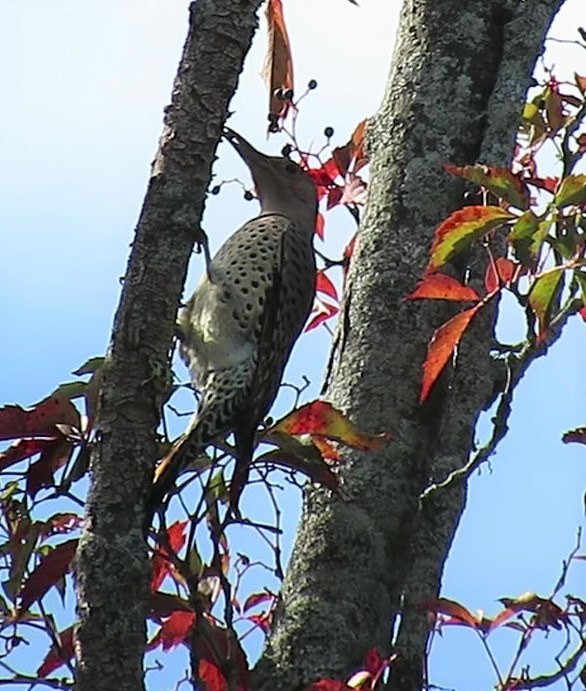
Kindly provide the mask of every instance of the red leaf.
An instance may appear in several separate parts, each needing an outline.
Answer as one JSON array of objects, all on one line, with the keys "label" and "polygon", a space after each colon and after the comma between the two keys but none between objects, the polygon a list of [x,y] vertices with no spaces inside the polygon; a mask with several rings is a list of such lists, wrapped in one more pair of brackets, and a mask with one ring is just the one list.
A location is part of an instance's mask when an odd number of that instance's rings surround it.
[{"label": "red leaf", "polygon": [[565,443],[579,443],[586,444],[586,427],[580,427],[567,432],[563,434],[562,441]]},{"label": "red leaf", "polygon": [[542,189],[553,194],[555,191],[559,183],[559,178],[557,177],[548,176],[544,178],[534,177],[527,178],[526,182],[540,189]]},{"label": "red leaf", "polygon": [[326,273],[324,269],[322,269],[317,272],[316,283],[316,290],[325,294],[337,301],[339,300],[337,290],[335,286]]},{"label": "red leaf", "polygon": [[161,644],[163,651],[171,650],[185,641],[188,636],[195,621],[195,613],[188,611],[183,611],[177,610],[167,617],[151,641],[147,644],[147,650],[152,650]]},{"label": "red leaf", "polygon": [[74,539],[60,544],[45,556],[37,567],[30,575],[25,583],[20,595],[19,611],[23,613],[28,610],[31,604],[43,597],[49,589],[65,576],[68,571],[79,541]]},{"label": "red leaf", "polygon": [[216,664],[206,659],[203,659],[198,662],[198,676],[203,685],[202,691],[228,691],[228,685],[226,679],[221,670]]},{"label": "red leaf", "polygon": [[327,199],[326,209],[329,210],[341,202],[343,195],[343,189],[337,185],[332,187],[329,191]]},{"label": "red leaf", "polygon": [[[220,627],[215,624],[212,619],[206,616],[206,621],[209,625],[208,634],[214,637],[215,644],[212,648],[206,639],[206,637],[200,636],[196,643],[196,654],[199,661],[199,666],[205,660],[216,666],[224,660],[230,655],[236,667],[237,677],[237,687],[238,691],[247,691],[249,688],[249,672],[247,658],[239,642],[228,638],[226,629]],[[223,660],[216,659],[216,651],[222,656]]]},{"label": "red leaf", "polygon": [[54,471],[63,466],[69,459],[73,450],[73,444],[68,440],[62,437],[53,440],[48,444],[44,448],[39,459],[31,465],[27,473],[26,489],[29,496],[34,497],[39,490],[44,487],[52,487],[54,484]]},{"label": "red leaf", "polygon": [[79,528],[83,525],[83,520],[81,516],[73,513],[57,513],[50,517],[45,523],[42,529],[42,535],[44,539],[56,535],[67,534]]},{"label": "red leaf", "polygon": [[497,206],[470,206],[459,210],[450,215],[435,231],[428,265],[425,273],[435,272],[474,241],[482,237],[489,232],[503,225],[515,216]]},{"label": "red leaf", "polygon": [[53,645],[37,671],[37,675],[42,678],[46,678],[49,674],[68,662],[74,655],[74,630],[72,626],[56,634],[58,635],[60,646]]},{"label": "red leaf", "polygon": [[55,438],[36,439],[25,439],[21,438],[11,444],[9,448],[4,452],[0,454],[0,470],[4,470],[14,464],[31,457],[39,453],[55,442]]},{"label": "red leaf", "polygon": [[376,450],[380,449],[384,441],[390,439],[390,434],[372,435],[361,431],[342,413],[327,402],[316,400],[297,409],[280,420],[267,430],[268,433],[275,431],[293,435],[316,434],[359,450]]},{"label": "red leaf", "polygon": [[357,239],[357,235],[356,232],[349,242],[344,250],[343,257],[343,265],[344,279],[346,278],[349,266],[355,247]]},{"label": "red leaf", "polygon": [[314,307],[314,311],[304,331],[307,332],[319,326],[324,322],[336,315],[339,311],[339,307],[318,300]]},{"label": "red leaf", "polygon": [[386,660],[382,657],[378,648],[371,648],[364,654],[364,668],[375,678],[379,672],[381,667],[386,665]]},{"label": "red leaf", "polygon": [[310,478],[314,482],[322,485],[333,492],[338,492],[339,488],[339,481],[337,475],[332,471],[324,460],[320,458],[312,458],[284,450],[276,449],[260,456],[254,463],[268,463],[301,472]]},{"label": "red leaf", "polygon": [[426,275],[416,288],[405,300],[424,299],[440,299],[461,301],[466,300],[480,301],[480,296],[470,286],[466,286],[456,279],[445,274],[437,273]]},{"label": "red leaf", "polygon": [[174,578],[176,572],[172,557],[178,553],[185,543],[186,537],[185,530],[188,520],[176,522],[169,527],[166,534],[171,553],[164,542],[159,542],[156,547],[152,559],[151,593],[157,591],[167,574]]},{"label": "red leaf", "polygon": [[243,611],[245,612],[249,609],[267,601],[274,601],[275,597],[272,593],[266,592],[262,592],[260,593],[254,593],[249,596],[246,600],[243,607]]},{"label": "red leaf", "polygon": [[315,232],[322,241],[324,238],[324,232],[325,220],[323,214],[318,212],[316,216]]},{"label": "red leaf", "polygon": [[79,429],[81,426],[79,413],[68,397],[63,394],[57,393],[42,401],[29,411],[15,404],[0,408],[0,440],[7,440],[23,437],[56,436],[55,423],[68,424]]},{"label": "red leaf", "polygon": [[496,196],[522,210],[529,209],[530,197],[526,184],[519,175],[511,172],[508,168],[479,165],[459,167],[444,163],[444,169],[452,174],[463,178],[490,191]]},{"label": "red leaf", "polygon": [[272,612],[267,612],[257,615],[255,614],[249,615],[246,619],[262,630],[265,634],[269,632],[271,627],[272,616]]},{"label": "red leaf", "polygon": [[500,257],[495,260],[495,263],[490,262],[487,267],[485,278],[485,288],[488,294],[491,294],[499,289],[503,285],[508,285],[512,279],[516,269],[516,265],[508,259]]},{"label": "red leaf", "polygon": [[456,315],[436,330],[433,335],[429,345],[426,359],[423,366],[423,375],[422,388],[420,396],[420,402],[425,401],[433,385],[451,357],[463,334],[474,316],[482,305],[482,302]]},{"label": "red leaf", "polygon": [[462,605],[446,598],[438,598],[436,599],[428,599],[421,602],[420,607],[425,610],[437,614],[445,614],[476,629],[478,621],[474,615]]}]

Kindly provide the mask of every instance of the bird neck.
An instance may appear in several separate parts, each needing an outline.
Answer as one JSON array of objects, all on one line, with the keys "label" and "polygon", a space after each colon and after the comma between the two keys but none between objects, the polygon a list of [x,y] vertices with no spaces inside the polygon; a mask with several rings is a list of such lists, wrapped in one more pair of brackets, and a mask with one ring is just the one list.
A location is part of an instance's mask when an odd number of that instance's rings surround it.
[{"label": "bird neck", "polygon": [[302,229],[307,230],[309,236],[312,237],[315,226],[316,219],[317,207],[312,209],[311,207],[300,208],[299,204],[293,202],[287,204],[280,201],[277,203],[271,203],[271,199],[261,202],[261,211],[260,216],[265,216],[276,215],[285,217]]}]

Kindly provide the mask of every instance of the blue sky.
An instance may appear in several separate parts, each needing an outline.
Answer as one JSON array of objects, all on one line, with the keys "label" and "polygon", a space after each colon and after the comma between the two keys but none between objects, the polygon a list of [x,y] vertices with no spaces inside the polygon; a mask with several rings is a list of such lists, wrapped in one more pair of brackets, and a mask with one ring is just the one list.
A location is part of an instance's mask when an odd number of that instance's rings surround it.
[{"label": "blue sky", "polygon": [[[186,29],[186,0],[128,0],[123,3],[7,0],[0,6],[0,38],[6,58],[0,63],[0,82],[6,96],[0,119],[4,139],[0,191],[0,229],[3,251],[0,291],[3,298],[4,337],[0,344],[0,402],[32,403],[46,395],[88,357],[105,352],[129,248],[161,128],[162,110],[168,100]],[[583,519],[582,495],[586,482],[585,454],[579,447],[560,444],[562,431],[586,422],[580,374],[586,327],[576,319],[561,342],[527,374],[517,392],[509,435],[489,464],[471,482],[468,506],[450,554],[443,583],[443,595],[492,614],[499,608],[496,598],[533,590],[545,596],[552,587]],[[400,2],[364,0],[360,9],[343,0],[284,0],[298,91],[312,78],[319,85],[304,102],[298,126],[302,143],[319,142],[324,125],[335,127],[334,144],[344,143],[358,121],[374,112],[382,95],[389,66]],[[434,683],[459,690],[491,688],[490,668],[471,632],[452,629],[437,643],[432,665]],[[265,50],[263,20],[231,108],[236,112],[229,124],[265,151],[278,152],[285,141],[277,137],[265,140],[267,96],[260,74]],[[213,249],[255,211],[254,203],[245,203],[238,185],[230,185],[208,201],[204,224]],[[304,336],[298,344],[286,377],[297,384],[305,374],[313,384],[309,395],[318,391],[330,337],[322,328]],[[586,52],[554,43],[547,59],[568,76],[586,73]],[[343,245],[353,228],[348,216],[339,209],[327,217],[326,247],[331,254]],[[554,29],[554,36],[571,39],[580,11],[586,24],[583,0],[569,0]],[[238,177],[248,182],[246,171],[233,151],[222,145],[215,171],[219,180]],[[195,255],[186,290],[192,289],[201,272],[201,259]],[[501,632],[503,660],[510,654],[510,633]],[[586,567],[579,563],[574,569],[576,592]],[[508,336],[512,331],[512,315],[500,325]],[[296,498],[288,497],[286,510],[295,513]],[[544,664],[551,658],[543,651],[534,664]],[[290,518],[287,545],[292,541],[294,518]]]}]

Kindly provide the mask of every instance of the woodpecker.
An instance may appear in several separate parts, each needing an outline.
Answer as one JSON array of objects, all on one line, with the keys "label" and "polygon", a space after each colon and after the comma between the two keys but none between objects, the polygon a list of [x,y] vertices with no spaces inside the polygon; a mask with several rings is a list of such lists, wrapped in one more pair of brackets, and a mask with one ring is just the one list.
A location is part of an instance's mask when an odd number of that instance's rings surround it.
[{"label": "woodpecker", "polygon": [[224,137],[233,146],[250,170],[261,207],[259,215],[247,222],[229,237],[208,264],[206,273],[193,294],[178,314],[177,332],[181,357],[189,369],[193,384],[201,394],[200,405],[180,441],[157,468],[147,510],[149,520],[172,487],[179,473],[209,445],[232,432],[235,440],[236,462],[230,493],[232,508],[237,512],[238,498],[248,476],[248,468],[253,453],[255,432],[273,404],[291,351],[308,317],[314,298],[316,269],[313,240],[317,209],[317,192],[312,178],[294,162],[285,157],[263,155],[232,129],[224,128]]}]

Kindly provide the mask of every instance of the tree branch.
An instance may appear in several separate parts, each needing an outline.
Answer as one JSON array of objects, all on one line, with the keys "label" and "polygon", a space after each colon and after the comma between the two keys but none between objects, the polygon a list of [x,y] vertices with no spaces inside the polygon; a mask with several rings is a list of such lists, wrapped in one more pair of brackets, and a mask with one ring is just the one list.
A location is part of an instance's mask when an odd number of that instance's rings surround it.
[{"label": "tree branch", "polygon": [[199,0],[190,5],[189,30],[173,88],[171,104],[166,110],[163,130],[136,231],[115,319],[111,345],[105,368],[97,429],[100,438],[92,457],[93,480],[88,499],[86,521],[75,564],[78,610],[77,635],[78,691],[122,688],[128,691],[144,689],[142,662],[145,640],[145,621],[149,568],[142,530],[144,504],[157,454],[155,432],[160,421],[160,407],[169,385],[168,363],[176,313],[194,240],[200,240],[199,226],[214,153],[243,62],[258,22],[255,15],[261,0]]}]

